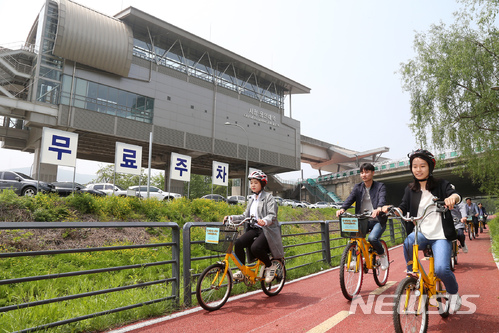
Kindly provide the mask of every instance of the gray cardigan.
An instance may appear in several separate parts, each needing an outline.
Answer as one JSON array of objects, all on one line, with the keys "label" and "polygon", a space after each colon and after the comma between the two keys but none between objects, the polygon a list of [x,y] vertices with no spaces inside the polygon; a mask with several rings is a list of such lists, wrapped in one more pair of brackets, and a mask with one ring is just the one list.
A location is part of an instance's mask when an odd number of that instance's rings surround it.
[{"label": "gray cardigan", "polygon": [[[261,194],[257,209],[259,218],[266,221],[267,225],[262,227],[265,236],[269,245],[273,258],[278,259],[284,258],[284,250],[282,240],[280,227],[277,220],[278,206],[271,193],[262,191]],[[233,215],[232,217],[235,222],[239,222],[250,216],[250,208],[254,200],[252,196],[249,200],[246,210],[242,215]]]}]

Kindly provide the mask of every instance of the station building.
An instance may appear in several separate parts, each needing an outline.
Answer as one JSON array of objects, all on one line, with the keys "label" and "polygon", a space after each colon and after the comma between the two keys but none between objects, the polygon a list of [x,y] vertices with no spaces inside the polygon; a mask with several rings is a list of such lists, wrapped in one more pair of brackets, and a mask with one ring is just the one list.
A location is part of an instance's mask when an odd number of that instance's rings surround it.
[{"label": "station building", "polygon": [[[309,88],[252,61],[135,8],[130,7],[111,17],[69,0],[46,0],[24,44],[16,48],[0,47],[0,114],[3,118],[0,134],[3,148],[14,149],[35,153],[33,177],[45,181],[55,181],[57,177],[57,165],[38,164],[42,127],[49,127],[79,133],[77,158],[113,164],[116,141],[143,146],[143,166],[147,166],[150,132],[153,136],[151,168],[168,171],[171,152],[189,155],[192,159],[192,174],[211,175],[212,161],[229,163],[230,178],[244,177],[246,158],[250,168],[260,169],[269,174],[300,170],[300,122],[284,114],[284,101],[293,95],[311,93]],[[173,182],[171,191],[181,191],[182,184]]]}]

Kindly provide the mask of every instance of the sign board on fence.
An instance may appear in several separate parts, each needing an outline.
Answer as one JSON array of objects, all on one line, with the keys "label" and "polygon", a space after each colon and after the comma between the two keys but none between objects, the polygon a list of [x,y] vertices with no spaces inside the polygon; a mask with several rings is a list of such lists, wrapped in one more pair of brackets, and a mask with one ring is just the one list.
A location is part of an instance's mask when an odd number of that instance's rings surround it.
[{"label": "sign board on fence", "polygon": [[45,127],[43,127],[42,134],[41,149],[40,154],[41,152],[40,163],[51,164],[74,167],[76,166],[76,161],[78,141],[78,135],[79,134]]},{"label": "sign board on fence", "polygon": [[219,228],[214,228],[206,227],[206,234],[205,241],[206,243],[217,244],[219,243]]},{"label": "sign board on fence", "polygon": [[142,148],[141,146],[126,144],[127,143],[116,142],[115,155],[115,168],[116,172],[129,174],[140,175],[141,173],[142,152]]},{"label": "sign board on fence", "polygon": [[212,183],[213,185],[217,185],[228,186],[228,180],[229,166],[228,164],[219,162],[213,161],[212,166],[213,164],[212,177]]},{"label": "sign board on fence", "polygon": [[171,154],[170,177],[171,179],[183,181],[190,181],[191,166],[191,157],[189,156],[179,154],[175,153]]}]

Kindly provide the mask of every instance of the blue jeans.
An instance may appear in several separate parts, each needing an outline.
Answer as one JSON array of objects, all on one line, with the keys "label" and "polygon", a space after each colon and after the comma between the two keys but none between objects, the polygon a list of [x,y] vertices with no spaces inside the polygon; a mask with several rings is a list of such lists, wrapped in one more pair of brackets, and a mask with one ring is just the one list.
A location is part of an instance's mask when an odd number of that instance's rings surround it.
[{"label": "blue jeans", "polygon": [[[448,293],[453,294],[458,293],[458,284],[454,274],[450,268],[450,261],[452,250],[452,242],[446,239],[428,240],[420,231],[418,234],[418,244],[420,250],[424,250],[428,244],[431,246],[433,252],[435,273],[443,282]],[[404,240],[404,254],[406,262],[411,261],[412,259],[412,249],[415,238],[415,233],[413,232]],[[408,265],[407,270],[412,272],[412,265]]]},{"label": "blue jeans", "polygon": [[370,234],[369,232],[368,240],[370,244],[371,244],[378,254],[378,255],[382,255],[384,254],[384,250],[382,246],[380,241],[379,241],[383,233],[386,229],[386,223],[384,227],[377,220],[370,220],[368,226],[369,230],[371,230]]}]

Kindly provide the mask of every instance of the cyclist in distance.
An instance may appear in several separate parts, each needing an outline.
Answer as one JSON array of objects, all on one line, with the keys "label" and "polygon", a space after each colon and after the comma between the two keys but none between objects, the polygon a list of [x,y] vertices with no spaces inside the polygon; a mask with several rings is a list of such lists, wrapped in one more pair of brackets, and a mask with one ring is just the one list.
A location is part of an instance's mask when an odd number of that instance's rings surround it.
[{"label": "cyclist in distance", "polygon": [[460,203],[455,205],[453,209],[451,211],[454,221],[454,226],[456,230],[457,234],[457,238],[460,244],[459,247],[462,248],[464,253],[468,253],[468,249],[465,243],[466,235],[465,237],[464,231],[467,218],[464,211],[464,206]]},{"label": "cyclist in distance", "polygon": [[466,201],[465,208],[466,215],[472,217],[473,224],[475,232],[475,237],[478,237],[478,233],[479,225],[478,218],[479,214],[478,207],[476,204],[472,202],[471,198],[468,197],[464,200]]},{"label": "cyclist in distance", "polygon": [[[434,260],[435,273],[443,282],[448,293],[451,313],[458,311],[461,306],[461,299],[458,293],[458,284],[455,276],[450,267],[453,240],[458,239],[451,211],[455,205],[461,202],[461,197],[456,191],[454,185],[443,179],[434,178],[433,173],[436,163],[434,156],[427,150],[419,149],[407,155],[410,160],[410,169],[415,180],[406,187],[402,202],[399,206],[404,215],[409,212],[411,216],[419,216],[427,205],[433,202],[434,197],[444,201],[448,210],[442,213],[436,211],[437,207],[433,206],[427,213],[421,224],[421,228],[418,237],[419,248],[424,250],[428,244],[432,247]],[[404,242],[404,254],[407,264],[407,273],[412,274],[412,251],[415,240],[414,225],[407,225],[408,235]],[[383,212],[387,212],[390,206],[383,206]]]},{"label": "cyclist in distance", "polygon": [[478,215],[483,217],[483,228],[486,229],[486,225],[487,217],[489,215],[487,215],[485,207],[483,207],[482,203],[479,202],[477,205],[478,207]]},{"label": "cyclist in distance", "polygon": [[[271,193],[264,191],[264,188],[268,182],[266,174],[259,170],[251,173],[248,177],[250,181],[250,188],[253,194],[250,198],[245,212],[241,215],[233,215],[231,216],[234,221],[241,221],[246,218],[252,216],[257,220],[257,224],[253,225],[247,225],[245,233],[236,240],[234,246],[234,252],[236,256],[243,265],[245,264],[245,247],[249,250],[248,257],[255,257],[262,261],[265,265],[265,282],[269,283],[274,279],[276,269],[270,259],[268,253],[270,252],[274,259],[279,259],[284,258],[284,250],[282,242],[281,234],[277,219],[278,206],[274,198]],[[238,271],[233,275],[235,280],[244,280],[244,274],[240,271]],[[224,216],[224,224],[228,217]]]},{"label": "cyclist in distance", "polygon": [[386,270],[389,266],[388,259],[379,240],[386,228],[387,217],[384,214],[380,215],[381,209],[386,203],[386,188],[384,184],[373,180],[375,169],[373,165],[369,163],[363,163],[360,168],[360,174],[362,182],[355,185],[352,191],[341,207],[336,213],[337,218],[342,214],[355,202],[355,213],[358,214],[367,211],[372,212],[368,227],[371,231],[368,237],[368,241],[375,249],[379,256],[382,270]]}]

